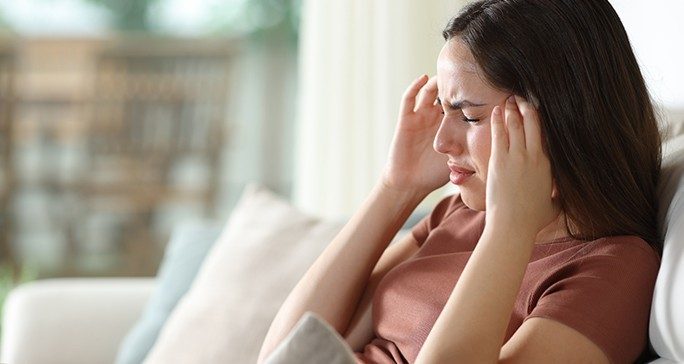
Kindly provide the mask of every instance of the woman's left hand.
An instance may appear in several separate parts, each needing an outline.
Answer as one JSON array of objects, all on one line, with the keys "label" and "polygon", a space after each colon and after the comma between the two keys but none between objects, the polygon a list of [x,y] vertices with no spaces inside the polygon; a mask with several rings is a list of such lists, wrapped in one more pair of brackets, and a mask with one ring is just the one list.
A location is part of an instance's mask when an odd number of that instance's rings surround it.
[{"label": "woman's left hand", "polygon": [[550,162],[543,149],[540,124],[537,111],[529,102],[518,96],[511,96],[505,103],[504,111],[499,105],[494,108],[491,118],[491,140],[492,144],[487,176],[486,201],[487,220],[495,225],[505,224],[507,228],[513,228],[522,233],[529,234],[534,238],[541,229],[553,221],[558,215],[560,211],[552,199],[553,182]]}]

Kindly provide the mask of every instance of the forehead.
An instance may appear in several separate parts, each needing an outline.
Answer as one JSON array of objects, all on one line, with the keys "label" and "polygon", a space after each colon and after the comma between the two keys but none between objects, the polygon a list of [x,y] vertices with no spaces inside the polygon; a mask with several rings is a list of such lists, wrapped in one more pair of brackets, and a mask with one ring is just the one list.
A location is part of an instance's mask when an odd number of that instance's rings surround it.
[{"label": "forehead", "polygon": [[485,83],[478,72],[479,67],[472,54],[465,44],[457,38],[452,38],[444,44],[437,61],[437,75],[438,89],[441,97],[445,99],[460,98],[471,95],[476,96],[492,88]]}]

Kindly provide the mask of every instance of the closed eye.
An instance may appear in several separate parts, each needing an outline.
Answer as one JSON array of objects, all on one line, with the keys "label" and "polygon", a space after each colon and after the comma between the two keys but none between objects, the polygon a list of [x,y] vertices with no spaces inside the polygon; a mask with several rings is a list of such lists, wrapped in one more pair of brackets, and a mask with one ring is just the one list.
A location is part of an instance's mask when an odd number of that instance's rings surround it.
[{"label": "closed eye", "polygon": [[[480,119],[473,118],[469,118],[464,115],[461,118],[462,121],[469,123],[476,123],[480,121]],[[445,115],[445,112],[442,110],[441,114],[444,115]]]},{"label": "closed eye", "polygon": [[479,107],[484,106],[487,104],[476,103],[466,100],[459,101],[451,104],[449,103],[442,103],[442,100],[437,96],[437,104],[441,105],[443,106],[442,110],[442,114],[445,115],[444,108],[451,110],[456,110],[460,111],[463,115],[461,120],[468,123],[476,123],[480,121],[480,119],[466,117],[462,110],[462,109],[470,107]]}]

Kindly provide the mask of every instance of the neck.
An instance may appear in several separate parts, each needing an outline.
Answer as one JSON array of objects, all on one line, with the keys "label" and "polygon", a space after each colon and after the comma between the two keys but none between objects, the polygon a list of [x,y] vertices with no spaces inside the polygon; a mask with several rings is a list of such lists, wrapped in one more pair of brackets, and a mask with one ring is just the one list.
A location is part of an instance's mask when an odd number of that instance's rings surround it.
[{"label": "neck", "polygon": [[561,211],[556,218],[550,223],[540,230],[537,235],[535,240],[535,244],[544,243],[569,236],[565,219],[565,214]]}]

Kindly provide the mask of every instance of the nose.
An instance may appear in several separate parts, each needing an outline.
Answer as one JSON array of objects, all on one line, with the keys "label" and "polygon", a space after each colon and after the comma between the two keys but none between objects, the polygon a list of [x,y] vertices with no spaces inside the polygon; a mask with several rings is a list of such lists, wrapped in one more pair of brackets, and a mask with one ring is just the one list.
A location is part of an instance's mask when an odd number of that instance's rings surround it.
[{"label": "nose", "polygon": [[454,122],[449,120],[445,117],[441,122],[433,142],[433,149],[439,153],[447,155],[458,155],[463,153],[463,145],[460,139],[461,139],[460,132]]}]

